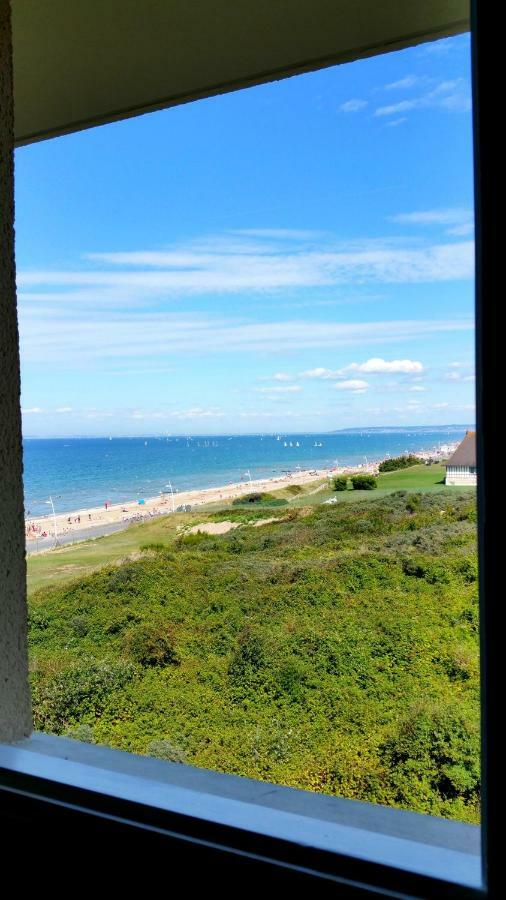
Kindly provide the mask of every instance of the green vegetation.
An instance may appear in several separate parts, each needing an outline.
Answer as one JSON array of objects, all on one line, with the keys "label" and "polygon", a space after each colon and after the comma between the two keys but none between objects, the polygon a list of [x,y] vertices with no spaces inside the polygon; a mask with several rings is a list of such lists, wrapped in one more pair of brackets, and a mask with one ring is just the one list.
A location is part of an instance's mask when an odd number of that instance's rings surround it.
[{"label": "green vegetation", "polygon": [[[125,530],[105,537],[65,546],[54,551],[29,556],[27,561],[28,579],[28,589],[30,593],[44,586],[53,586],[57,583],[63,584],[88,574],[106,564],[118,563],[145,549],[148,544],[166,544],[171,541],[180,525],[197,524],[204,518],[215,520],[229,519],[246,523],[266,516],[262,505],[244,504],[235,507],[227,506],[222,503],[214,503],[205,507],[205,512],[180,513],[129,527]],[[307,508],[323,502],[333,496],[337,496],[339,502],[369,502],[398,490],[440,492],[451,495],[466,491],[473,497],[476,489],[444,486],[445,468],[438,465],[428,466],[422,465],[408,469],[380,475],[377,479],[378,487],[375,492],[354,492],[350,490],[335,494],[332,486],[325,481],[301,485],[289,485],[271,493],[276,499],[288,500],[288,510],[284,503],[279,511],[271,507],[267,516],[286,516],[290,509]],[[302,488],[294,493],[293,488]]]},{"label": "green vegetation", "polygon": [[[233,501],[233,506],[242,506],[251,505],[267,507],[274,507],[287,505],[287,499],[277,497],[273,494],[265,492],[263,493],[252,493],[244,495]],[[295,485],[289,487],[296,487]]]},{"label": "green vegetation", "polygon": [[351,481],[353,490],[374,490],[377,486],[377,481],[375,477],[371,475],[363,474],[359,474],[351,476]]},{"label": "green vegetation", "polygon": [[333,489],[339,492],[344,491],[348,489],[348,478],[344,474],[340,476],[336,476],[333,480]]},{"label": "green vegetation", "polygon": [[[257,527],[244,523],[267,518],[264,509],[238,507],[169,517],[87,545],[29,560],[30,569],[45,587],[32,593],[28,613],[35,728],[144,754],[317,791],[475,822],[479,821],[479,731],[476,512],[473,492],[416,484],[412,490],[380,495],[383,480],[412,475],[412,470],[379,476],[377,492],[338,494],[347,500],[328,507],[319,501],[333,494],[330,488],[312,496],[313,505],[295,506],[306,497],[294,496],[293,505],[268,513],[277,520]],[[178,535],[177,526],[221,519],[239,520],[241,526],[223,535]],[[47,587],[50,569],[45,560],[53,560],[54,584]],[[62,573],[54,561],[59,559],[73,568]],[[96,569],[83,575],[85,565]]]},{"label": "green vegetation", "polygon": [[378,468],[380,473],[384,473],[407,468],[420,464],[421,462],[420,458],[412,454],[407,454],[397,457],[386,459],[380,463]]}]

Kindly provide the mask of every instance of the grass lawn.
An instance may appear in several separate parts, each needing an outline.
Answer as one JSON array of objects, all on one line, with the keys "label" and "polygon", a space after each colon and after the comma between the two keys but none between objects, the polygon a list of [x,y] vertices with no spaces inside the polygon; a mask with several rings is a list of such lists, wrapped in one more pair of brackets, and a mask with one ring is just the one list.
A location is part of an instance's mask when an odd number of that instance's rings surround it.
[{"label": "grass lawn", "polygon": [[[439,491],[448,492],[455,491],[455,487],[444,485],[445,467],[441,465],[435,465],[429,466],[420,465],[379,475],[377,479],[378,487],[372,491],[354,491],[349,483],[348,491],[340,492],[335,492],[324,483],[317,492],[296,497],[291,504],[295,506],[304,506],[317,503],[322,503],[332,497],[336,497],[339,502],[360,501],[368,501],[385,496],[394,491],[404,490],[418,492],[434,492]],[[473,491],[474,488],[463,489]],[[283,492],[279,492],[280,497]]]},{"label": "grass lawn", "polygon": [[87,574],[103,565],[122,560],[140,551],[142,546],[148,543],[167,542],[172,539],[178,526],[184,523],[190,518],[189,514],[175,514],[170,516],[130,527],[125,530],[106,536],[63,547],[48,552],[28,556],[27,561],[27,581],[29,594],[42,587],[69,581]]}]

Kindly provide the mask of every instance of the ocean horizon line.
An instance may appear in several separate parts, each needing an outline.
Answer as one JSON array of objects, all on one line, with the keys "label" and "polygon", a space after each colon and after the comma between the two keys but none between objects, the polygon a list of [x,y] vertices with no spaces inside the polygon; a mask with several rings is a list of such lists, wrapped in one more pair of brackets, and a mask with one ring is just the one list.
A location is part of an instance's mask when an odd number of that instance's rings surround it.
[{"label": "ocean horizon line", "polygon": [[325,435],[346,434],[360,432],[390,433],[401,432],[426,431],[433,433],[444,432],[449,430],[476,429],[476,423],[461,423],[404,425],[349,426],[345,428],[335,429],[308,430],[304,429],[292,430],[275,429],[271,431],[248,431],[240,432],[226,431],[214,432],[210,431],[196,432],[146,432],[135,434],[112,434],[108,432],[101,434],[84,434],[22,435],[22,440],[95,440],[128,439],[165,438],[196,438],[241,437],[307,435]]}]

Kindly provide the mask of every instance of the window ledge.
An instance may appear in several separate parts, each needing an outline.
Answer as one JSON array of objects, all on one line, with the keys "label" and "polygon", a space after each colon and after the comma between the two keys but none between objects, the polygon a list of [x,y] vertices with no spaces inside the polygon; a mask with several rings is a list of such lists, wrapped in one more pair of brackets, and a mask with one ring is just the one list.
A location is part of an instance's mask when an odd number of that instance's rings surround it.
[{"label": "window ledge", "polygon": [[[142,822],[149,827],[145,811],[154,810],[167,814],[170,830],[174,833],[174,821],[203,823],[228,835],[250,835],[296,847],[303,865],[304,849],[337,858],[352,860],[395,871],[467,888],[471,894],[481,889],[480,827],[371,804],[327,796],[140,756],[50,735],[34,734],[16,744],[0,745],[0,784],[6,789],[45,797],[54,802],[75,802],[75,790],[82,806],[82,796],[109,798],[119,802],[116,812],[127,804],[132,822]],[[248,848],[236,843],[235,852],[248,853]],[[51,791],[51,785],[58,787],[57,795]],[[93,802],[86,804],[92,812]]]}]

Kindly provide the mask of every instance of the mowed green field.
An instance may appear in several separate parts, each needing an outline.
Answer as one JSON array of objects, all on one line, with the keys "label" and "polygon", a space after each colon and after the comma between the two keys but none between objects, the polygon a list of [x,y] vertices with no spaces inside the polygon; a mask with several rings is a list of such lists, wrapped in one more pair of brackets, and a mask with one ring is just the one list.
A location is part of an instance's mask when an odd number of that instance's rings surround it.
[{"label": "mowed green field", "polygon": [[[91,572],[107,564],[120,562],[139,553],[145,544],[172,541],[180,527],[218,518],[237,517],[239,510],[229,505],[215,503],[194,512],[176,514],[130,527],[126,530],[107,536],[27,557],[27,581],[29,594],[42,587],[67,582]],[[304,487],[299,495],[291,494],[292,485],[273,493],[275,497],[287,500],[288,507],[297,508],[318,505],[335,496],[339,502],[369,502],[399,490],[422,492],[442,491],[449,494],[466,491],[473,494],[474,490],[444,486],[445,468],[440,465],[427,466],[421,465],[378,476],[378,488],[373,491],[356,491],[334,492],[324,481],[320,486],[312,484]],[[282,516],[287,506],[265,510],[264,515]],[[257,517],[261,513],[249,508],[245,520]]]}]

